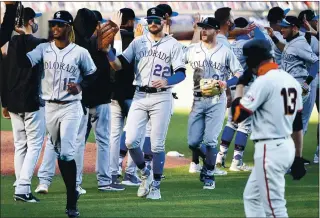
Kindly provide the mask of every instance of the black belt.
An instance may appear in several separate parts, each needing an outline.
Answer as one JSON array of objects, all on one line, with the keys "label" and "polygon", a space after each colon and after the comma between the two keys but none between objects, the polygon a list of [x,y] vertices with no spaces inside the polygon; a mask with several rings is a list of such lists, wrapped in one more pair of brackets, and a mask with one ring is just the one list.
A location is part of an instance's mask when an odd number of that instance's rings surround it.
[{"label": "black belt", "polygon": [[61,104],[62,105],[67,104],[72,102],[74,101],[66,101],[52,100],[48,100],[49,103]]},{"label": "black belt", "polygon": [[260,141],[273,140],[285,139],[288,137],[281,137],[279,138],[272,138],[260,139],[254,140],[252,141],[256,143]]},{"label": "black belt", "polygon": [[218,95],[208,96],[203,96],[201,92],[195,92],[193,93],[194,97],[207,97],[208,98],[217,96]]},{"label": "black belt", "polygon": [[137,86],[136,89],[141,92],[151,93],[155,93],[162,92],[168,90],[168,88],[157,88],[145,86],[143,87]]}]

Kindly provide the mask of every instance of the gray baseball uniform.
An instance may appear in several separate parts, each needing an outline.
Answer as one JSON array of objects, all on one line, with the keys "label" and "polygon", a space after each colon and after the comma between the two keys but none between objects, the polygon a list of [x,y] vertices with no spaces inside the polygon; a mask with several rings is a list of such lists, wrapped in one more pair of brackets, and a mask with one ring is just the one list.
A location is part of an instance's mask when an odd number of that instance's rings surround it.
[{"label": "gray baseball uniform", "polygon": [[45,112],[47,129],[60,159],[68,161],[74,159],[75,144],[80,123],[83,112],[82,107],[80,102],[81,98],[81,93],[76,95],[72,95],[67,92],[67,84],[71,82],[80,83],[83,76],[89,75],[95,72],[96,68],[87,50],[73,43],[62,49],[57,48],[54,41],[53,42],[41,44],[27,54],[32,66],[42,61],[44,66],[44,75],[42,79],[42,99],[46,100]]},{"label": "gray baseball uniform", "polygon": [[[200,92],[200,79],[213,79],[225,81],[228,79],[230,72],[234,74],[243,72],[241,65],[232,51],[226,46],[219,42],[217,44],[213,49],[207,49],[202,42],[190,45],[186,53],[186,61],[190,64],[194,71],[194,92]],[[194,101],[191,113],[190,114],[188,122],[188,144],[194,147],[198,147],[202,141],[207,145],[205,146],[215,147],[218,143],[218,137],[222,129],[226,107],[226,95],[224,91],[221,96],[216,96],[207,98],[199,97],[194,97]]]},{"label": "gray baseball uniform", "polygon": [[[152,88],[152,81],[168,77],[172,75],[173,71],[181,68],[185,68],[184,58],[183,54],[182,47],[172,36],[166,36],[157,42],[156,42],[147,34],[135,39],[121,55],[130,63],[133,61],[135,62],[135,70],[136,74],[133,84],[140,87],[147,86]],[[171,88],[170,87],[165,91],[149,94],[136,90],[133,101],[128,114],[127,123],[126,145],[130,148],[134,148],[139,146],[142,139],[142,133],[144,133],[146,125],[150,116],[151,124],[151,139],[152,151],[156,153],[163,152],[165,139],[171,115],[171,112],[166,109],[171,108],[172,100]]]}]

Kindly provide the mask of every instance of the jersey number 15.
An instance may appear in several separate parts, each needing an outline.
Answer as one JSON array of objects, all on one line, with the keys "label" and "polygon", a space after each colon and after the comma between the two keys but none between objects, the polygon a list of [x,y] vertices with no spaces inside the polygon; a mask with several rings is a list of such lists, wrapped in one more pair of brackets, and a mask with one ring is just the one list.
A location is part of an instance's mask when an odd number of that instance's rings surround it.
[{"label": "jersey number 15", "polygon": [[289,89],[284,88],[281,90],[281,94],[283,98],[284,107],[285,115],[290,115],[294,114],[296,106],[296,104],[297,92],[295,88],[287,88]]}]

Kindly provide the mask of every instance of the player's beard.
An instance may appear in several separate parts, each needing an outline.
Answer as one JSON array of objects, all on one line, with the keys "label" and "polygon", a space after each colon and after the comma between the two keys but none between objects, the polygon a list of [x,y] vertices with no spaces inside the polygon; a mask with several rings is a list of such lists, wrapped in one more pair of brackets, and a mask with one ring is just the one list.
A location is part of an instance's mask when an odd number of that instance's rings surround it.
[{"label": "player's beard", "polygon": [[159,33],[163,30],[164,25],[157,25],[157,29],[156,30],[152,30],[150,29],[152,28],[148,27],[150,33],[154,34],[155,35]]}]

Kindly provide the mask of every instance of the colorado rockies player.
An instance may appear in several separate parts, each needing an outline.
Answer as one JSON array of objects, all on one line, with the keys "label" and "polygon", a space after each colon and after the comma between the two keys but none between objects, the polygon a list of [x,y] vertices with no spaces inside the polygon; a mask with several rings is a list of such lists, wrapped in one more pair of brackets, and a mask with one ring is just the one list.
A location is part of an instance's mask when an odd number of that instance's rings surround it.
[{"label": "colorado rockies player", "polygon": [[[271,28],[273,29],[273,33],[281,43],[285,44],[286,42],[281,33],[281,27],[279,24],[281,23],[282,19],[284,19],[286,15],[290,10],[289,9],[283,10],[282,8],[278,7],[274,7],[270,9],[267,16],[267,19]],[[275,43],[272,43],[272,47],[274,51],[274,55],[276,63],[281,67],[281,61],[282,53],[282,49],[280,50]]]},{"label": "colorado rockies player", "polygon": [[[291,166],[293,179],[300,180],[306,173],[301,155],[301,144],[297,143],[296,147],[290,135],[294,131],[302,131],[302,125],[301,115],[302,105],[302,94],[301,85],[289,74],[283,70],[279,69],[277,64],[273,62],[273,58],[271,44],[266,40],[256,40],[254,39],[246,43],[243,48],[243,53],[250,71],[246,71],[239,81],[236,91],[236,97],[232,104],[233,121],[237,123],[252,115],[252,130],[251,139],[255,142],[254,167],[246,185],[243,195],[244,205],[246,217],[288,217],[284,195],[285,189],[285,174]],[[253,83],[243,98],[243,86],[249,83],[251,75],[247,78],[247,73],[251,71],[259,77]]]},{"label": "colorado rockies player", "polygon": [[[126,137],[126,143],[132,158],[142,173],[142,181],[137,194],[140,198],[146,196],[151,199],[161,199],[160,188],[160,183],[164,165],[165,159],[164,143],[171,115],[170,110],[172,102],[171,86],[180,82],[185,79],[185,63],[182,48],[179,42],[170,36],[164,34],[163,30],[165,13],[160,8],[150,8],[147,12],[147,18],[149,33],[140,37],[136,38],[120,56],[116,58],[111,50],[108,51],[108,57],[111,65],[115,70],[119,70],[125,65],[134,61],[135,65],[135,76],[134,85],[137,86],[133,101],[128,115],[127,124],[128,129]],[[151,146],[153,154],[153,163],[154,179],[153,183],[149,170],[146,166],[140,146],[141,137],[150,116],[151,122]],[[151,182],[153,187],[150,188]]]},{"label": "colorado rockies player", "polygon": [[78,194],[76,190],[76,164],[74,159],[75,145],[81,118],[83,114],[82,106],[80,102],[81,98],[81,88],[88,84],[91,75],[95,72],[96,68],[87,50],[74,44],[73,19],[72,15],[66,11],[59,11],[54,14],[53,19],[48,21],[53,34],[54,41],[46,43],[42,43],[24,57],[19,62],[20,66],[31,67],[38,63],[43,62],[44,70],[44,75],[42,79],[42,97],[46,102],[45,108],[46,126],[56,151],[59,155],[58,160],[59,167],[67,189],[67,199],[66,212],[69,217],[76,217],[80,214],[77,208],[77,202]]},{"label": "colorado rockies player", "polygon": [[232,31],[235,27],[234,21],[233,19],[233,15],[231,11],[231,8],[227,7],[223,7],[216,10],[214,15],[217,20],[219,21],[220,25],[220,31],[217,37],[218,42],[222,43],[230,49],[231,49],[231,46],[228,40],[229,31]]},{"label": "colorado rockies player", "polygon": [[[206,144],[206,159],[200,176],[202,181],[204,178],[204,189],[214,189],[215,185],[214,172],[216,160],[216,151],[217,141],[223,125],[226,106],[226,95],[224,90],[221,95],[211,96],[205,96],[201,93],[200,86],[201,83],[209,79],[213,79],[217,80],[225,87],[229,87],[232,85],[236,85],[238,78],[243,72],[241,65],[232,51],[227,47],[221,43],[216,41],[216,37],[220,26],[220,22],[214,18],[209,17],[197,25],[202,28],[201,33],[202,38],[200,43],[190,45],[186,53],[186,61],[190,64],[194,71],[194,100],[192,110],[189,116],[188,125],[188,140],[189,148],[194,152],[199,152],[201,143]],[[227,81],[230,71],[235,76],[228,80]],[[226,174],[225,170],[218,174]]]},{"label": "colorado rockies player", "polygon": [[[300,22],[298,18],[293,16],[287,16],[280,24],[282,27],[281,32],[284,39],[286,39],[287,43],[282,53],[282,59],[281,68],[291,74],[302,85],[303,93],[303,103],[306,104],[310,89],[309,85],[317,75],[319,71],[319,60],[316,54],[313,53],[312,49],[305,39],[305,37],[300,35],[299,32]],[[304,129],[308,122],[308,120],[304,117],[308,115],[308,106],[304,107],[302,113],[303,125]],[[305,163],[309,164],[309,161],[305,160]]]},{"label": "colorado rockies player", "polygon": [[[234,153],[232,162],[229,170],[232,171],[248,170],[248,168],[244,166],[241,162],[242,162],[243,153],[246,145],[248,136],[251,131],[251,119],[249,118],[238,124],[235,124],[232,120],[231,110],[228,110],[228,118],[226,126],[224,128],[221,138],[220,151],[217,156],[217,168],[225,165],[225,161],[229,146],[233,138],[235,132],[236,132]],[[247,65],[246,67],[245,59],[243,56],[243,45],[251,39],[251,36],[248,34],[244,35],[240,35],[236,37],[235,41],[231,44],[231,48],[241,64],[244,70],[247,70]],[[249,25],[248,21],[244,18],[240,17],[240,18],[235,19],[235,26],[240,28],[244,28]],[[234,92],[231,93],[234,95]]]}]

